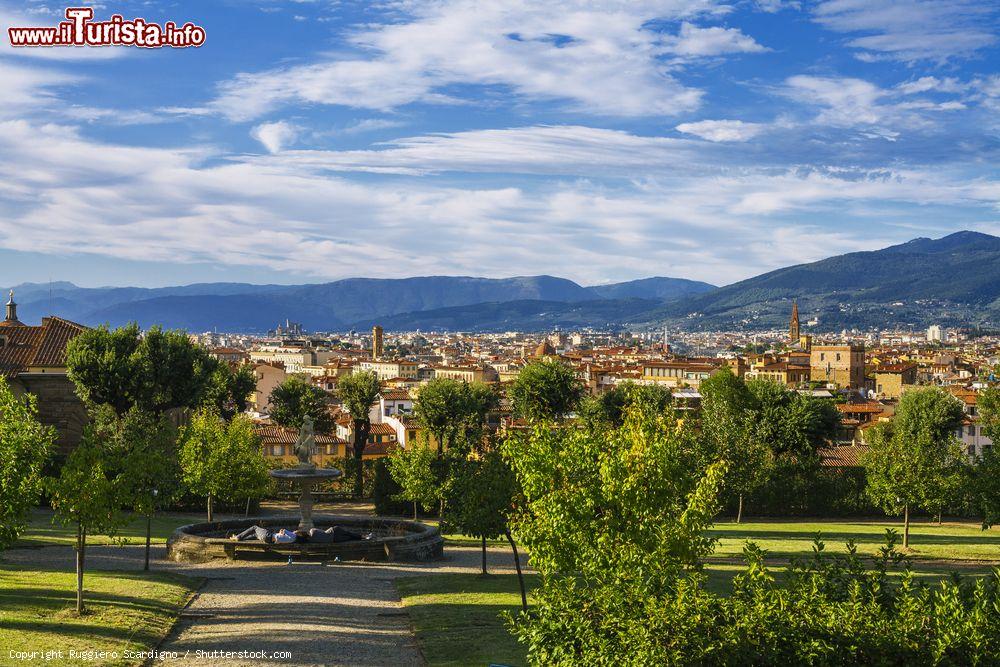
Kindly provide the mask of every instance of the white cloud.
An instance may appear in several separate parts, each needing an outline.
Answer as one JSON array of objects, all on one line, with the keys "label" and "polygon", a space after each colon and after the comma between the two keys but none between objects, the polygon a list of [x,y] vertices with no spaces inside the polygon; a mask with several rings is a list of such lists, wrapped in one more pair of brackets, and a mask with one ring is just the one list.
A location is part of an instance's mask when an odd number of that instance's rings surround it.
[{"label": "white cloud", "polygon": [[700,28],[684,21],[677,36],[664,39],[664,44],[669,51],[679,56],[692,57],[703,57],[734,53],[759,53],[769,50],[736,28],[711,27],[707,28]]},{"label": "white cloud", "polygon": [[[682,171],[612,187],[586,179],[551,183],[536,189],[499,185],[458,187],[427,179],[398,179],[390,189],[384,182],[354,181],[313,172],[283,158],[239,159],[197,149],[136,148],[87,140],[70,128],[11,120],[0,127],[0,247],[48,253],[86,253],[115,258],[178,263],[210,262],[225,266],[257,266],[321,278],[422,275],[435,273],[501,275],[549,272],[593,283],[609,276],[636,277],[644,271],[635,258],[673,274],[722,283],[787,263],[884,243],[880,216],[850,218],[851,205],[908,205],[913,220],[939,224],[934,206],[983,210],[998,206],[998,183],[933,169],[882,173],[826,170],[742,170],[706,175]],[[804,212],[809,220],[831,210],[843,220],[835,233],[793,218]],[[641,138],[613,136],[603,142],[649,150]],[[599,139],[579,159],[599,160]]]},{"label": "white cloud", "polygon": [[680,132],[694,135],[713,142],[736,142],[747,141],[762,132],[765,126],[758,123],[753,123],[736,120],[704,120],[700,121],[680,124],[675,128]]},{"label": "white cloud", "polygon": [[881,58],[903,61],[928,60],[941,60],[970,57],[980,50],[997,42],[995,31],[997,15],[997,4],[975,0],[892,0],[874,3],[869,0],[825,0],[813,8],[814,20],[830,30],[846,34],[863,33],[847,42],[849,46],[860,50],[859,57],[869,61]]},{"label": "white cloud", "polygon": [[258,141],[272,154],[280,152],[286,146],[290,143],[294,142],[300,132],[297,127],[285,121],[276,121],[278,122],[265,123],[255,126],[251,131],[251,136]]},{"label": "white cloud", "polygon": [[787,78],[784,92],[787,96],[803,104],[819,106],[823,109],[818,119],[820,122],[836,126],[872,125],[884,119],[885,111],[879,104],[885,93],[877,86],[861,79],[845,77],[822,77],[806,75],[798,75]]},{"label": "white cloud", "polygon": [[255,118],[285,104],[322,104],[385,110],[415,102],[454,103],[448,88],[456,84],[502,87],[529,100],[564,100],[584,112],[614,116],[670,115],[696,108],[702,91],[683,85],[667,71],[660,58],[675,52],[690,56],[761,50],[761,46],[735,29],[684,27],[679,39],[664,39],[648,26],[654,19],[679,20],[707,15],[718,10],[713,0],[576,1],[559,3],[537,3],[524,0],[484,3],[471,0],[451,0],[424,4],[402,4],[409,13],[404,20],[364,28],[349,37],[359,56],[340,55],[314,63],[239,75],[222,85],[212,107],[236,121]]},{"label": "white cloud", "polygon": [[330,151],[307,150],[285,151],[280,155],[254,160],[263,165],[279,165],[291,171],[364,171],[380,173],[423,174],[447,171],[505,173],[527,173],[554,176],[562,174],[600,176],[628,174],[639,175],[650,169],[661,171],[679,168],[690,173],[704,151],[689,140],[634,135],[627,132],[579,126],[532,126],[530,127],[445,133],[404,138],[382,144],[378,150]]},{"label": "white cloud", "polygon": [[0,59],[0,78],[3,88],[3,101],[0,105],[0,119],[17,117],[27,111],[49,103],[55,99],[54,88],[77,81],[76,77],[47,69],[12,64],[4,59]]}]

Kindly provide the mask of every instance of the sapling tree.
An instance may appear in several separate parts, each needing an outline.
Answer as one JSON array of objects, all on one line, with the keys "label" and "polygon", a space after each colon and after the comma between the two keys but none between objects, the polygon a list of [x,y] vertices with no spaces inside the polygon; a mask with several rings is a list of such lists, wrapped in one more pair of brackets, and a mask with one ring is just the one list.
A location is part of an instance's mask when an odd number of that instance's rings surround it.
[{"label": "sapling tree", "polygon": [[64,524],[76,526],[76,574],[77,582],[76,613],[84,613],[84,576],[88,535],[103,534],[114,537],[128,519],[124,509],[128,502],[127,481],[123,474],[121,453],[106,443],[102,434],[105,426],[95,421],[88,426],[80,443],[69,455],[58,476],[46,479],[46,488],[57,520]]},{"label": "sapling tree", "polygon": [[418,519],[418,506],[423,506],[426,511],[431,511],[441,496],[440,484],[435,469],[436,453],[426,444],[416,444],[408,449],[396,448],[388,458],[388,466],[391,476],[402,489],[397,499],[412,502],[414,520]]},{"label": "sapling tree", "polygon": [[214,521],[213,501],[233,502],[260,496],[267,492],[270,484],[267,464],[262,453],[260,441],[249,418],[237,415],[228,424],[213,411],[206,409],[196,413],[180,434],[180,460],[183,482],[191,492],[206,498],[207,521]]},{"label": "sapling tree", "polygon": [[886,512],[902,512],[904,519],[903,547],[908,548],[911,509],[939,509],[948,490],[956,486],[955,478],[965,473],[965,460],[955,434],[963,419],[962,405],[953,397],[938,388],[930,387],[904,393],[892,421],[874,425],[866,436],[869,447],[861,459],[868,475],[868,495]]},{"label": "sapling tree", "polygon": [[444,492],[448,499],[446,515],[442,518],[450,527],[466,535],[481,538],[481,573],[487,575],[486,548],[487,540],[506,537],[511,547],[518,576],[523,609],[527,609],[526,593],[517,548],[508,524],[508,516],[512,511],[519,492],[516,478],[511,468],[496,449],[491,449],[474,456],[463,457],[452,462]]},{"label": "sapling tree", "polygon": [[37,401],[33,395],[16,396],[4,378],[0,375],[0,551],[11,545],[26,526],[29,513],[38,501],[43,479],[42,471],[52,452],[55,432],[49,427],[44,426],[37,420]]}]

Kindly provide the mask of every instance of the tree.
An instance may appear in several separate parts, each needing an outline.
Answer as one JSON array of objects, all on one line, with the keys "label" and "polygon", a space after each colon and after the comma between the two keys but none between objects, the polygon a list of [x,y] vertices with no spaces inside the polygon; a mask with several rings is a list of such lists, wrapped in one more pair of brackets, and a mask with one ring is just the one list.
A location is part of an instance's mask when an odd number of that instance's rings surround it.
[{"label": "tree", "polygon": [[724,461],[704,468],[694,426],[661,417],[656,420],[640,413],[618,429],[597,428],[554,429],[542,421],[524,434],[507,439],[502,452],[515,474],[523,495],[511,517],[512,534],[527,547],[542,584],[534,591],[534,610],[511,619],[515,634],[527,644],[531,664],[659,664],[653,660],[622,659],[631,650],[628,629],[634,627],[640,632],[659,601],[667,605],[715,543],[705,532],[718,508],[716,496],[726,470]]},{"label": "tree", "polygon": [[106,405],[94,418],[94,427],[97,434],[108,449],[119,458],[123,483],[123,505],[146,519],[145,560],[144,569],[149,570],[152,517],[158,509],[170,503],[180,489],[181,472],[176,449],[176,429],[166,415],[158,415],[133,408],[120,418]]},{"label": "tree", "polygon": [[37,419],[37,400],[30,394],[23,397],[15,396],[4,378],[0,375],[0,551],[13,544],[26,525],[29,512],[37,503],[42,486],[42,471],[52,452],[54,437],[53,430],[40,424]]},{"label": "tree", "polygon": [[462,457],[449,467],[449,478],[445,488],[447,513],[443,518],[449,526],[466,535],[481,538],[481,571],[484,576],[488,574],[486,560],[486,543],[488,539],[497,539],[502,536],[506,537],[511,547],[518,576],[523,610],[527,609],[526,593],[517,548],[508,525],[508,514],[513,511],[514,501],[519,492],[513,471],[496,449],[486,451],[477,456]]},{"label": "tree", "polygon": [[509,391],[509,396],[517,414],[530,421],[552,420],[562,418],[575,410],[583,396],[584,389],[573,368],[557,359],[546,359],[531,362],[521,370]]},{"label": "tree", "polygon": [[58,476],[46,479],[46,488],[57,519],[65,525],[76,525],[76,564],[77,586],[76,613],[84,613],[84,577],[87,536],[96,533],[113,537],[128,520],[122,510],[125,503],[125,483],[119,453],[106,445],[101,435],[102,425],[93,423],[88,426],[80,443],[69,455]]},{"label": "tree", "polygon": [[182,431],[180,438],[180,462],[184,483],[191,492],[207,498],[207,521],[213,522],[213,503],[215,499],[230,502],[262,496],[267,491],[270,483],[267,464],[263,456],[259,439],[249,418],[239,415],[227,423],[214,411],[203,409],[194,415],[190,422]]},{"label": "tree", "polygon": [[718,458],[728,462],[725,487],[738,498],[737,523],[741,523],[744,504],[744,497],[754,491],[762,482],[769,457],[767,444],[756,427],[755,420],[759,404],[757,398],[749,389],[742,379],[733,374],[727,367],[718,371],[701,383],[699,390],[702,398],[700,421],[705,443],[709,450],[708,458]]},{"label": "tree", "polygon": [[903,393],[892,422],[876,424],[866,435],[870,446],[861,459],[868,475],[868,492],[873,501],[887,512],[904,512],[904,549],[909,547],[910,510],[914,508],[940,509],[950,488],[956,487],[955,476],[964,474],[964,458],[954,434],[963,421],[963,411],[960,403],[953,397],[938,388],[931,387]]},{"label": "tree", "polygon": [[982,453],[971,469],[970,494],[974,505],[982,512],[984,529],[996,524],[1000,519],[1000,451],[996,445],[1000,445],[1000,387],[990,387],[979,392],[977,403],[980,424],[983,435],[988,436],[995,445]]},{"label": "tree", "polygon": [[206,391],[204,404],[213,407],[227,421],[231,419],[236,415],[247,411],[251,396],[256,388],[256,379],[252,365],[244,364],[233,368],[229,363],[219,363],[212,375],[210,384]]},{"label": "tree", "polygon": [[312,417],[315,431],[319,433],[329,433],[334,427],[334,422],[329,409],[329,396],[326,391],[311,384],[303,378],[293,376],[286,379],[273,390],[270,397],[272,408],[270,417],[278,425],[297,429],[301,427],[307,415]]},{"label": "tree", "polygon": [[434,464],[436,456],[431,447],[418,445],[405,450],[401,448],[394,450],[388,458],[388,467],[393,479],[398,483],[402,490],[398,495],[397,499],[410,501],[413,506],[413,517],[415,521],[418,517],[418,504],[423,506],[426,511],[431,511],[440,497],[440,487]]},{"label": "tree", "polygon": [[355,487],[354,492],[356,497],[361,498],[363,490],[363,455],[370,433],[371,426],[369,413],[371,405],[377,400],[380,389],[380,383],[376,374],[370,371],[352,374],[341,379],[337,387],[338,393],[344,405],[352,417],[354,438],[353,450],[356,466]]},{"label": "tree", "polygon": [[212,382],[212,378],[219,362],[200,346],[193,344],[185,333],[178,331],[164,331],[159,327],[153,327],[143,334],[135,323],[112,330],[102,327],[88,330],[76,337],[67,345],[67,375],[74,383],[82,400],[89,405],[110,405],[118,415],[123,415],[134,406],[153,413],[163,413],[176,408],[193,407],[200,405]]},{"label": "tree", "polygon": [[414,412],[419,423],[433,438],[437,445],[438,456],[442,455],[445,449],[453,447],[458,436],[463,430],[471,404],[467,383],[448,378],[434,378],[421,387],[417,396]]},{"label": "tree", "polygon": [[583,400],[580,409],[581,415],[585,420],[595,423],[617,428],[624,424],[627,414],[633,410],[640,410],[654,416],[666,414],[672,404],[672,394],[668,388],[657,385],[640,385],[627,380],[598,396]]}]

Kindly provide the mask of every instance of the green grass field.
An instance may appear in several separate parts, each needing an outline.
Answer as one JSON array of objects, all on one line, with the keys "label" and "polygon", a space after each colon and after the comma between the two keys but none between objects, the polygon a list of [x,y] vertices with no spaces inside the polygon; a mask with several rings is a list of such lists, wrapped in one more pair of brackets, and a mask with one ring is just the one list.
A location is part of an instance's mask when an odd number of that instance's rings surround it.
[{"label": "green grass field", "polygon": [[[166,573],[87,572],[84,581],[87,610],[82,617],[75,613],[75,572],[32,569],[0,564],[0,665],[44,663],[54,665],[82,664],[103,665],[141,664],[141,660],[126,660],[126,652],[150,651],[168,633],[179,613],[198,583],[197,579]],[[41,658],[28,661],[11,657],[11,651],[61,651],[65,652],[62,659],[45,660]],[[69,657],[69,651],[117,651],[119,657],[90,660]]]},{"label": "green grass field", "polygon": [[[862,554],[874,554],[885,542],[885,532],[887,528],[895,529],[902,536],[902,522],[876,521],[755,521],[741,523],[717,523],[710,532],[719,538],[715,553],[716,558],[740,556],[745,542],[752,539],[772,557],[786,559],[791,556],[807,554],[811,551],[814,534],[820,532],[827,552],[842,553],[846,551],[846,541],[853,540]],[[911,524],[909,557],[915,560],[984,561],[1000,561],[1000,528],[983,531],[977,523],[946,523],[942,525],[921,522]]]},{"label": "green grass field", "polygon": [[[32,513],[29,526],[16,543],[18,547],[61,545],[71,546],[75,544],[76,536],[74,526],[65,526],[53,522],[53,513],[48,510],[37,510]],[[151,542],[156,543],[164,543],[177,527],[198,521],[204,521],[201,516],[190,514],[161,514],[154,516],[151,525]],[[118,537],[130,544],[145,543],[146,521],[141,517],[136,517],[120,531]],[[87,544],[110,544],[113,540],[103,535],[88,535]]]},{"label": "green grass field", "polygon": [[[396,579],[396,585],[411,620],[423,653],[430,665],[486,665],[492,663],[512,665],[525,665],[525,654],[523,647],[507,632],[500,615],[504,611],[517,612],[520,608],[520,597],[516,574],[479,575],[469,574],[443,574],[439,575]],[[529,593],[538,584],[537,575],[526,574],[525,578]]]}]

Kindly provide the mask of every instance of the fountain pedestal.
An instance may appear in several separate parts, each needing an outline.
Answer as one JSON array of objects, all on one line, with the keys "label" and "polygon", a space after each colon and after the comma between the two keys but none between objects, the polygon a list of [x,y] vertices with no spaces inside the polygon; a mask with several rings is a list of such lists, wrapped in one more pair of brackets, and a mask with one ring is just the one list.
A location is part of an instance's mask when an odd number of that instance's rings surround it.
[{"label": "fountain pedestal", "polygon": [[308,530],[314,527],[312,519],[312,512],[314,501],[312,493],[314,484],[319,481],[338,478],[343,474],[340,470],[332,468],[318,468],[312,464],[300,464],[292,468],[269,471],[269,475],[273,478],[290,482],[300,490],[299,497],[300,520],[298,525],[299,529]]}]

